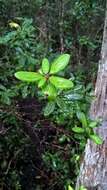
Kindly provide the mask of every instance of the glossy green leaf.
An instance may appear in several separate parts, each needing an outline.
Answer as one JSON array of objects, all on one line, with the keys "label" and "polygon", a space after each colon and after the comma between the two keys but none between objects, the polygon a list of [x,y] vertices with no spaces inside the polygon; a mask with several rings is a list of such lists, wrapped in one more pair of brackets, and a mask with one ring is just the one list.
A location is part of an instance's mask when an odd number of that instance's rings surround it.
[{"label": "glossy green leaf", "polygon": [[81,186],[79,190],[88,190],[83,186]]},{"label": "glossy green leaf", "polygon": [[44,74],[47,74],[49,71],[49,63],[48,59],[44,58],[42,61],[42,70]]},{"label": "glossy green leaf", "polygon": [[38,87],[40,88],[44,86],[46,82],[46,78],[44,77],[40,79],[38,83]]},{"label": "glossy green leaf", "polygon": [[70,186],[72,185],[68,185],[68,190],[75,190]]},{"label": "glossy green leaf", "polygon": [[84,113],[80,111],[79,111],[75,114],[77,114],[77,117],[84,127],[87,127],[87,121],[86,117]]},{"label": "glossy green leaf", "polygon": [[98,122],[94,121],[90,122],[89,126],[90,128],[94,128],[97,127]]},{"label": "glossy green leaf", "polygon": [[55,98],[57,96],[57,92],[55,87],[51,84],[49,82],[49,84],[45,86],[42,90],[42,92],[46,95],[51,98]]},{"label": "glossy green leaf", "polygon": [[54,74],[57,73],[62,70],[66,67],[69,61],[70,57],[70,55],[68,54],[63,54],[61,55],[57,58],[55,59],[51,66],[50,74]]},{"label": "glossy green leaf", "polygon": [[16,72],[15,75],[16,78],[22,81],[31,82],[35,82],[41,79],[42,77],[42,75],[38,73],[34,72],[20,71],[18,72]]},{"label": "glossy green leaf", "polygon": [[72,130],[73,131],[77,133],[84,133],[84,129],[79,127],[73,127]]},{"label": "glossy green leaf", "polygon": [[90,137],[96,144],[100,145],[104,142],[103,141],[98,135],[94,134],[92,135],[90,135]]},{"label": "glossy green leaf", "polygon": [[39,74],[43,75],[43,73],[42,69],[39,69],[38,72]]},{"label": "glossy green leaf", "polygon": [[61,77],[51,76],[50,79],[50,81],[56,88],[61,89],[69,89],[73,87],[73,82],[67,79],[65,79]]},{"label": "glossy green leaf", "polygon": [[51,102],[48,102],[44,110],[44,115],[47,116],[48,116],[54,111],[55,107],[55,102],[53,101],[49,101]]}]

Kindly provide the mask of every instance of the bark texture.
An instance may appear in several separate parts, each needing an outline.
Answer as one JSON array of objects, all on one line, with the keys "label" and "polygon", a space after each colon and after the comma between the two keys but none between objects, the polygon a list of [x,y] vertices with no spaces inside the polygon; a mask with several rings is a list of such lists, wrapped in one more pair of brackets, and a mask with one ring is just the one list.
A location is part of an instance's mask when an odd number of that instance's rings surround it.
[{"label": "bark texture", "polygon": [[88,189],[86,190],[107,190],[107,121],[104,121],[101,126],[97,129],[97,133],[103,138],[103,144],[99,146],[92,142],[93,141],[88,140],[85,150],[85,153],[84,160],[81,166],[80,170],[80,174],[77,180],[77,184],[76,189],[80,189],[78,188],[82,185]]},{"label": "bark texture", "polygon": [[76,190],[79,190],[79,187],[82,185],[88,189],[86,190],[107,190],[107,5],[106,8],[106,13],[103,38],[101,53],[101,59],[99,63],[99,66],[97,78],[95,90],[95,99],[91,106],[90,113],[90,117],[94,119],[96,118],[100,118],[102,119],[102,123],[99,128],[95,130],[97,134],[102,137],[103,141],[103,145],[97,145],[90,140],[88,140],[85,150],[84,159],[82,164],[81,164],[79,177],[78,177],[76,186]]}]

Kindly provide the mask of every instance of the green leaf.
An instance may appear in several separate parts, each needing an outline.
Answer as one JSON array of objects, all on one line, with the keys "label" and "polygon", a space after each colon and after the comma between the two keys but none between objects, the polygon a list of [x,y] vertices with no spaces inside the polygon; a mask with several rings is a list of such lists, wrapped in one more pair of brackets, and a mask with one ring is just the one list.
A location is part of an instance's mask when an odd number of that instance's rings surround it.
[{"label": "green leaf", "polygon": [[42,77],[38,83],[38,87],[40,88],[44,86],[46,82],[46,78],[44,76],[43,79]]},{"label": "green leaf", "polygon": [[3,104],[11,105],[11,100],[7,93],[3,92],[5,93],[2,93],[1,100],[1,102],[5,103]]},{"label": "green leaf", "polygon": [[73,190],[73,189],[69,184],[68,186],[68,190]]},{"label": "green leaf", "polygon": [[65,95],[66,98],[70,100],[81,100],[83,97],[83,95],[74,93],[72,94]]},{"label": "green leaf", "polygon": [[77,133],[84,133],[84,129],[79,127],[73,127],[72,130],[73,131]]},{"label": "green leaf", "polygon": [[0,85],[0,90],[6,91],[6,87],[1,84]]},{"label": "green leaf", "polygon": [[55,107],[55,102],[53,101],[49,101],[51,102],[48,102],[44,110],[44,115],[47,116],[48,116],[54,111]]},{"label": "green leaf", "polygon": [[84,127],[87,127],[87,121],[86,117],[84,113],[80,111],[79,111],[76,113],[77,117]]},{"label": "green leaf", "polygon": [[61,89],[69,89],[73,87],[73,82],[67,79],[61,78],[62,77],[51,76],[49,79],[50,81],[56,88]]},{"label": "green leaf", "polygon": [[42,75],[38,73],[34,72],[20,71],[18,72],[16,72],[15,75],[16,78],[22,81],[31,82],[35,82],[41,79],[42,77]]},{"label": "green leaf", "polygon": [[98,135],[94,134],[92,135],[90,135],[90,137],[96,144],[100,145],[104,142],[103,141]]},{"label": "green leaf", "polygon": [[48,59],[44,58],[42,61],[42,70],[44,74],[48,74],[49,70],[49,63]]},{"label": "green leaf", "polygon": [[87,190],[85,187],[81,186],[80,189],[81,190]]},{"label": "green leaf", "polygon": [[66,67],[69,61],[70,57],[70,55],[68,54],[63,54],[61,55],[57,58],[55,59],[51,66],[50,74],[54,74],[57,73],[62,70]]},{"label": "green leaf", "polygon": [[39,74],[43,75],[43,73],[42,69],[39,69],[38,72]]},{"label": "green leaf", "polygon": [[28,92],[28,86],[27,85],[23,87],[22,92],[22,97],[25,98],[26,98],[29,93]]},{"label": "green leaf", "polygon": [[65,101],[61,98],[57,97],[56,102],[59,108],[62,110],[67,107]]},{"label": "green leaf", "polygon": [[88,136],[92,133],[92,129],[90,127],[86,127],[85,130]]},{"label": "green leaf", "polygon": [[4,45],[8,43],[10,43],[8,42],[15,38],[16,34],[17,34],[16,31],[11,31],[13,32],[6,33],[8,34],[3,37],[0,37],[0,44],[4,44]]},{"label": "green leaf", "polygon": [[49,84],[45,86],[42,90],[43,93],[48,96],[52,98],[55,98],[57,96],[57,92],[55,87],[51,84],[49,82]]},{"label": "green leaf", "polygon": [[92,128],[98,127],[97,126],[98,122],[97,121],[93,121],[89,123],[89,127]]},{"label": "green leaf", "polygon": [[19,28],[21,26],[19,24],[14,22],[10,22],[9,25],[11,28]]},{"label": "green leaf", "polygon": [[37,60],[29,55],[27,56],[26,57],[29,65],[32,65],[30,64],[35,65],[36,65],[36,62]]},{"label": "green leaf", "polygon": [[62,135],[59,139],[60,144],[61,143],[64,143],[65,142],[67,138],[66,135]]}]

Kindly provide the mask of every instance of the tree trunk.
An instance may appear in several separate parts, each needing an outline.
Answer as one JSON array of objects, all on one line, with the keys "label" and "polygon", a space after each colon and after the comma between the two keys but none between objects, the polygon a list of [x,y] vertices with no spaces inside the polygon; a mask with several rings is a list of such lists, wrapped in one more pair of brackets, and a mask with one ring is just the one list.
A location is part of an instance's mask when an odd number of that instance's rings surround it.
[{"label": "tree trunk", "polygon": [[96,99],[94,101],[91,106],[90,113],[90,117],[93,119],[101,118],[102,120],[101,125],[95,130],[98,135],[102,137],[103,141],[103,145],[97,145],[90,140],[88,140],[85,150],[84,159],[81,165],[80,169],[80,173],[78,177],[76,186],[76,190],[79,190],[79,187],[82,185],[88,189],[86,190],[107,190],[107,1],[106,4],[106,13],[103,38],[101,53],[101,59],[99,63],[99,66],[97,78],[95,90],[95,95]]}]

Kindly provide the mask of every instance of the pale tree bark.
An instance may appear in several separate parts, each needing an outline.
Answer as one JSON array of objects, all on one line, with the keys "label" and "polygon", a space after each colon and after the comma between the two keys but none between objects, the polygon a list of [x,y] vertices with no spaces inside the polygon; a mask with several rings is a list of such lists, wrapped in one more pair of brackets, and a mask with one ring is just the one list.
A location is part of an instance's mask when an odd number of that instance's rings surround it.
[{"label": "pale tree bark", "polygon": [[101,54],[101,59],[99,63],[99,66],[97,78],[95,90],[95,99],[91,106],[90,115],[92,119],[101,118],[102,120],[101,125],[95,130],[98,135],[102,137],[103,141],[103,145],[97,145],[90,140],[88,140],[85,150],[84,154],[84,158],[80,168],[80,173],[78,177],[76,186],[76,190],[79,190],[79,187],[82,185],[88,189],[86,190],[107,190],[107,1],[106,3],[106,12],[104,29],[102,45]]}]

